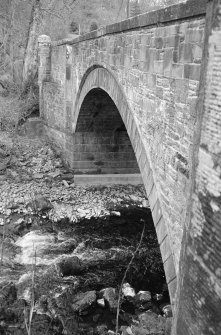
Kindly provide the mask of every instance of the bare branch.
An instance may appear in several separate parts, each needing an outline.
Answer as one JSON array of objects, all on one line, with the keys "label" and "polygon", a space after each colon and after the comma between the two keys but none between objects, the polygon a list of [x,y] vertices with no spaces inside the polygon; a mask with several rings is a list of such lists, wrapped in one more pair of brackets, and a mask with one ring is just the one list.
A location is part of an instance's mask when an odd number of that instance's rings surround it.
[{"label": "bare branch", "polygon": [[58,14],[55,12],[47,8],[41,8],[42,10],[48,13],[57,17],[58,18],[63,20],[63,17]]}]

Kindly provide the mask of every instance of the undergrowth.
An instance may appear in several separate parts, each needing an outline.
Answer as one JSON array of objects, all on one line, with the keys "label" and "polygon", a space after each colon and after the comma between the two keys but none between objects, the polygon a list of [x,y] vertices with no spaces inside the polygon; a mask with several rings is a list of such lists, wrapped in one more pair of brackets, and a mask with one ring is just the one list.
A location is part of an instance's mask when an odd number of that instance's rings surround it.
[{"label": "undergrowth", "polygon": [[38,112],[39,107],[39,103],[38,86],[34,83],[30,83],[26,86],[25,90],[21,90],[19,87],[15,88],[11,88],[7,89],[4,93],[0,95],[0,130],[5,131],[14,132],[18,127],[21,124],[32,114],[35,112]]}]

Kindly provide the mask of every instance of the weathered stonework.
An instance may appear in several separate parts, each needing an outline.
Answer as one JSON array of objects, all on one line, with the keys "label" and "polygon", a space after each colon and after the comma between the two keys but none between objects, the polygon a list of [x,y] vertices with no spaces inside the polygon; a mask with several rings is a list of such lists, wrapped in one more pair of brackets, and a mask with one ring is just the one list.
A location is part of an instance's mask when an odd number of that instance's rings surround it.
[{"label": "weathered stonework", "polygon": [[197,164],[195,179],[194,192],[192,198],[192,206],[190,222],[188,220],[184,236],[184,241],[180,264],[180,272],[179,291],[176,309],[177,313],[175,319],[173,333],[174,335],[179,334],[184,335],[188,334],[203,335],[221,334],[221,315],[220,311],[221,301],[221,114],[221,0],[209,1],[208,9],[204,59],[204,71],[201,77],[200,97],[197,110],[199,120],[197,137],[200,138],[200,145],[197,157],[194,158]]},{"label": "weathered stonework", "polygon": [[[197,151],[196,135],[199,124],[199,117],[197,110],[199,84],[202,71],[201,65],[204,43],[206,1],[191,0],[186,3],[149,13],[112,25],[100,29],[70,41],[61,41],[53,44],[51,51],[51,68],[50,79],[43,84],[43,105],[41,113],[47,127],[49,136],[60,146],[68,163],[83,168],[80,161],[86,159],[88,168],[88,158],[84,154],[85,143],[78,140],[87,138],[85,128],[83,128],[84,136],[80,132],[79,124],[87,124],[87,115],[82,107],[91,91],[97,92],[101,89],[108,94],[117,108],[125,126],[136,157],[150,203],[161,251],[172,303],[175,299],[177,277],[179,270],[180,254],[184,225],[187,221],[190,204],[191,187],[195,179],[194,171],[195,165],[194,155]],[[210,174],[215,170],[213,156],[207,169],[201,169],[198,179],[207,180],[207,191],[213,194],[210,203],[211,208],[217,208],[216,194],[219,177],[219,170],[211,183]],[[218,154],[216,144],[219,137],[218,132],[213,130],[215,126],[214,121],[219,119],[215,112],[218,108],[214,106],[214,120],[210,120],[211,112],[208,112],[208,119],[202,127],[205,138],[206,146],[210,143],[212,149],[217,151],[214,155]],[[199,223],[203,215],[198,203],[193,211],[202,214],[192,216],[196,223],[196,237],[201,235],[204,228]],[[207,149],[203,149],[200,153],[200,161],[207,161]],[[95,135],[91,133],[90,141],[96,144]],[[88,104],[89,111],[92,106]]]}]

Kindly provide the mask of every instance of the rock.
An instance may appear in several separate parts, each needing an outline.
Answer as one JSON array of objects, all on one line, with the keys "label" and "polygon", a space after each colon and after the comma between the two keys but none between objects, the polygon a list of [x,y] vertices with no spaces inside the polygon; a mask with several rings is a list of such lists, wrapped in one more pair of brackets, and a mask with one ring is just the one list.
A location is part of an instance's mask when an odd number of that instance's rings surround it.
[{"label": "rock", "polygon": [[64,186],[68,188],[69,186],[68,182],[66,180],[62,180],[62,182],[64,185]]},{"label": "rock", "polygon": [[131,327],[125,326],[121,326],[120,330],[122,331],[122,335],[133,335],[133,333]]},{"label": "rock", "polygon": [[77,211],[80,217],[84,217],[88,214],[87,210],[81,209],[83,208],[78,208]]},{"label": "rock", "polygon": [[16,234],[17,233],[24,228],[24,220],[23,218],[19,218],[16,222],[14,222],[13,226],[13,230]]},{"label": "rock", "polygon": [[136,300],[140,301],[141,302],[147,302],[151,301],[151,293],[148,291],[139,291],[136,296]]},{"label": "rock", "polygon": [[4,183],[6,181],[7,177],[4,175],[0,175],[0,183]]},{"label": "rock", "polygon": [[149,208],[149,204],[148,199],[147,201],[146,199],[142,201],[142,207]]},{"label": "rock", "polygon": [[70,257],[63,258],[58,264],[62,276],[73,276],[82,274],[82,273],[84,270],[84,268],[80,260],[77,256],[68,256]]},{"label": "rock", "polygon": [[150,311],[146,311],[148,312],[143,313],[138,316],[138,322],[137,322],[131,326],[131,327],[133,334],[137,335],[152,334],[157,335],[161,335],[165,333],[166,325],[166,320],[165,318]]},{"label": "rock", "polygon": [[107,335],[108,333],[108,329],[106,325],[100,325],[96,327],[96,331],[98,335]]},{"label": "rock", "polygon": [[74,311],[74,312],[78,312],[80,315],[86,310],[90,307],[94,305],[96,301],[96,291],[90,291],[86,292],[77,294],[73,302],[72,307]]},{"label": "rock", "polygon": [[98,305],[103,308],[105,307],[105,301],[102,297],[102,299],[98,299],[97,302]]},{"label": "rock", "polygon": [[109,307],[112,312],[116,311],[118,304],[118,297],[116,293],[116,290],[114,288],[110,287],[109,288],[105,288],[103,291],[103,297],[106,302],[107,302]]},{"label": "rock", "polygon": [[36,198],[30,203],[27,205],[30,207],[34,210],[36,211],[40,211],[49,210],[53,208],[53,207],[51,203],[47,198],[43,197],[38,197]]},{"label": "rock", "polygon": [[65,241],[64,241],[60,243],[57,243],[51,247],[51,251],[54,253],[58,254],[58,253],[62,254],[65,253],[69,253],[73,251],[76,247],[77,245],[77,241],[74,239],[70,239]]},{"label": "rock", "polygon": [[139,201],[139,197],[138,197],[134,195],[130,195],[131,200],[135,202]]},{"label": "rock", "polygon": [[59,171],[56,171],[48,173],[48,177],[49,176],[53,178],[59,177],[58,176],[62,173]]},{"label": "rock", "polygon": [[134,297],[136,295],[135,290],[131,287],[129,283],[124,283],[122,289],[123,295],[126,297]]},{"label": "rock", "polygon": [[34,173],[33,176],[34,179],[42,179],[44,176],[44,174],[40,173]]},{"label": "rock", "polygon": [[169,318],[172,317],[172,308],[170,304],[165,304],[167,305],[163,304],[165,305],[160,305],[160,307],[162,311],[163,312],[165,317]]},{"label": "rock", "polygon": [[11,174],[15,179],[18,175],[19,174],[15,171],[11,171]]},{"label": "rock", "polygon": [[115,216],[121,216],[121,213],[118,211],[111,211],[111,214]]},{"label": "rock", "polygon": [[126,322],[127,324],[131,324],[132,321],[134,317],[135,316],[129,313],[125,312],[124,313],[120,313],[119,317],[124,323]]}]

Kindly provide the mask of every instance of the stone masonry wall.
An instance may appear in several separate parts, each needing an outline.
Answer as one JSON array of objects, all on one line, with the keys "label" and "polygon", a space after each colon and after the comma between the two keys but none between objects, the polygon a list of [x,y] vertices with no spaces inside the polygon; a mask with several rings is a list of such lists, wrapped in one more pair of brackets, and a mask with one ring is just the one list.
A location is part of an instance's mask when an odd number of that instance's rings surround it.
[{"label": "stone masonry wall", "polygon": [[[78,112],[76,105],[81,93],[82,87],[87,84],[88,75],[97,67],[103,67],[116,79],[117,85],[127,101],[128,109],[133,115],[133,121],[139,129],[139,136],[138,140],[144,146],[153,175],[154,188],[158,197],[165,226],[161,226],[161,230],[158,235],[168,234],[168,238],[164,244],[162,252],[166,262],[166,255],[171,256],[167,250],[171,248],[173,253],[177,272],[179,261],[184,222],[186,217],[192,179],[192,165],[193,139],[196,123],[196,106],[200,75],[204,33],[206,1],[190,0],[185,4],[173,6],[169,8],[142,15],[88,34],[72,41],[62,41],[52,47],[52,57],[57,67],[52,66],[51,77],[51,82],[45,83],[44,112],[49,134],[62,148],[68,161],[67,147],[70,142],[76,127]],[[59,101],[55,102],[53,92],[54,86],[58,91]],[[61,55],[61,61],[58,60],[57,54]],[[174,272],[169,268],[169,272]]]},{"label": "stone masonry wall", "polygon": [[202,98],[198,107],[198,111],[200,118],[199,131],[201,128],[200,139],[200,145],[197,159],[196,180],[192,202],[191,218],[186,228],[181,260],[180,265],[180,285],[176,308],[177,314],[173,334],[186,335],[210,335],[221,334],[221,315],[220,311],[221,301],[221,0],[217,0],[209,2],[208,21],[206,32],[207,37],[204,66],[205,74],[202,78],[201,91]]},{"label": "stone masonry wall", "polygon": [[160,196],[164,216],[169,228],[177,265],[178,263],[181,244],[183,226],[186,214],[187,203],[191,182],[190,177],[193,136],[196,119],[195,109],[197,98],[203,42],[204,24],[204,18],[195,18],[182,22],[178,22],[162,27],[149,27],[133,31],[125,32],[115,35],[110,35],[79,43],[73,44],[73,55],[72,72],[77,84],[80,83],[87,69],[96,64],[100,64],[111,71],[115,76],[125,93],[137,123],[143,135],[143,141],[148,149],[150,162],[154,172],[154,177]]}]

